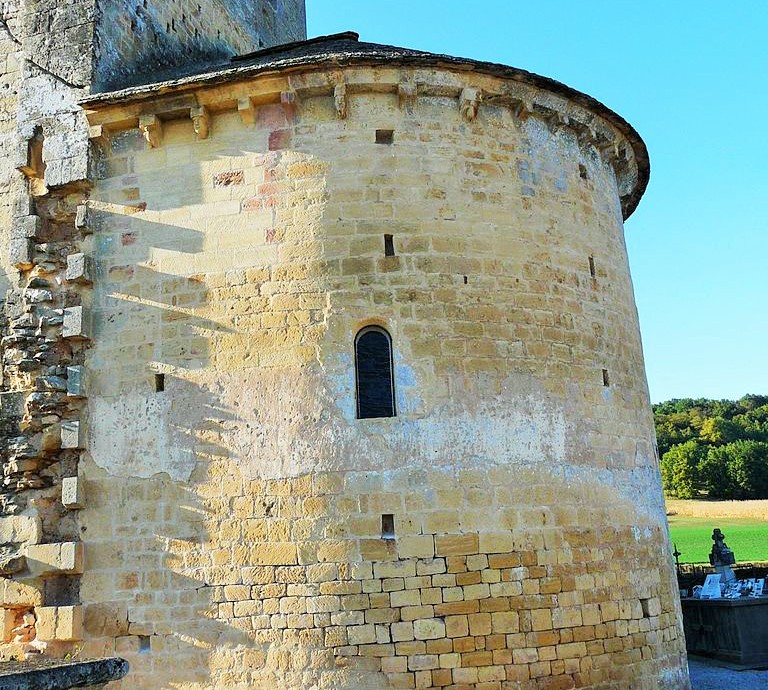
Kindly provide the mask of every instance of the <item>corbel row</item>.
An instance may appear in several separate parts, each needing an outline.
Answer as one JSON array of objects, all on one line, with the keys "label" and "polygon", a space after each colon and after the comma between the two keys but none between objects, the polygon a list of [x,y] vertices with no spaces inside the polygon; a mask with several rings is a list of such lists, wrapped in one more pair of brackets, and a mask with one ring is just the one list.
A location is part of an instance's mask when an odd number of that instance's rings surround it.
[{"label": "corbel row", "polygon": [[[278,104],[283,108],[288,123],[295,119],[301,97],[331,96],[338,119],[345,120],[350,115],[350,95],[374,89],[379,92],[390,90],[396,94],[399,108],[410,117],[415,113],[419,96],[451,96],[457,98],[460,117],[467,123],[476,122],[483,104],[506,107],[521,122],[533,117],[543,121],[553,134],[571,129],[581,147],[593,147],[616,171],[618,176],[629,179],[635,174],[633,152],[622,135],[606,122],[586,109],[558,96],[521,83],[511,83],[494,92],[475,87],[435,85],[405,81],[388,84],[366,84],[346,81],[344,77],[334,80],[295,83],[271,92],[260,91],[249,94],[247,86],[241,87],[234,104],[244,124],[251,128],[258,122],[258,111],[261,106]],[[199,141],[207,139],[212,131],[212,109],[218,111],[233,107],[231,102],[207,102],[203,93],[200,103],[195,95],[174,96],[153,100],[152,111],[135,110],[133,125],[138,127],[151,148],[162,146],[164,121],[189,116]],[[97,125],[96,139],[108,138],[107,125]],[[114,127],[122,130],[130,120],[124,120]]]}]

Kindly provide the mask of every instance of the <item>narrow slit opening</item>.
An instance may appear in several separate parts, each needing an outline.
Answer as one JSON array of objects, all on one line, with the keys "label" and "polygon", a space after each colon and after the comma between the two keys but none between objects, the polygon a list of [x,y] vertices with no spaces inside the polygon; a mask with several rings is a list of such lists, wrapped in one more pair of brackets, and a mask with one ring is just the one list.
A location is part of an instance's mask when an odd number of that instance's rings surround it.
[{"label": "narrow slit opening", "polygon": [[375,133],[375,140],[377,144],[391,145],[393,142],[394,130],[377,129]]},{"label": "narrow slit opening", "polygon": [[594,278],[596,277],[596,270],[594,258],[593,256],[589,256],[589,268],[591,277]]},{"label": "narrow slit opening", "polygon": [[584,180],[588,180],[589,178],[588,172],[586,166],[582,164],[579,164],[579,174],[580,178]]},{"label": "narrow slit opening", "polygon": [[649,599],[640,599],[642,609],[643,617],[646,618],[650,618],[650,614]]},{"label": "narrow slit opening", "polygon": [[382,514],[381,521],[381,535],[382,539],[395,539],[395,533],[394,518],[393,514]]},{"label": "narrow slit opening", "polygon": [[156,392],[161,392],[165,391],[165,374],[160,373],[154,375],[154,386]]},{"label": "narrow slit opening", "polygon": [[463,277],[463,282],[466,286],[468,283],[468,277],[469,276],[465,275]]},{"label": "narrow slit opening", "polygon": [[384,246],[385,256],[395,256],[395,251],[394,247],[393,234],[384,234]]},{"label": "narrow slit opening", "polygon": [[602,369],[602,375],[603,385],[604,387],[608,387],[610,386],[609,373],[607,369]]}]

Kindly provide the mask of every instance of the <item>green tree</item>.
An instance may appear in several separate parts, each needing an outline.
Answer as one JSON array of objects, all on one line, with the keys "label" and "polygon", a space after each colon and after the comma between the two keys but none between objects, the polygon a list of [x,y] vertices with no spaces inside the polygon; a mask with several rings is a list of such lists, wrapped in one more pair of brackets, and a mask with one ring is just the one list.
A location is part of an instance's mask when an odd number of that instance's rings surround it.
[{"label": "green tree", "polygon": [[704,441],[713,445],[723,445],[731,442],[739,438],[739,434],[741,430],[738,425],[731,420],[720,416],[705,418],[699,432],[699,437]]},{"label": "green tree", "polygon": [[677,498],[688,499],[698,497],[700,490],[700,473],[699,466],[706,455],[706,447],[694,439],[684,443],[675,445],[663,455],[660,465],[663,484],[666,493]]}]

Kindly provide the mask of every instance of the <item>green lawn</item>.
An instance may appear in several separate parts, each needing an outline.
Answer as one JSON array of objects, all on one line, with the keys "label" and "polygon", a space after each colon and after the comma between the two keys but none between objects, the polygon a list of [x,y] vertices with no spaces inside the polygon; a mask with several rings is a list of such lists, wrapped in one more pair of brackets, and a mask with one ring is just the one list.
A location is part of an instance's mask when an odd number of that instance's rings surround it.
[{"label": "green lawn", "polygon": [[677,516],[669,516],[671,539],[681,553],[680,563],[708,563],[708,557],[713,543],[711,537],[713,529],[717,526],[724,533],[727,545],[733,550],[737,562],[768,561],[768,521],[761,521],[750,518],[730,518],[726,519]]}]

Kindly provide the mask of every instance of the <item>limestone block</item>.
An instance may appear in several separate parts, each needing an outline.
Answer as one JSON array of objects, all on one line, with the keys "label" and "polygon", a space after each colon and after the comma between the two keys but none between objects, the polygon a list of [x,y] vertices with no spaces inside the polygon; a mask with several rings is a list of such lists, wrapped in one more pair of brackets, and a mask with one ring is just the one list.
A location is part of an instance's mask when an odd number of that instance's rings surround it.
[{"label": "limestone block", "polygon": [[64,338],[90,339],[91,326],[90,321],[90,313],[81,305],[76,307],[69,307],[64,309],[64,322],[62,334]]},{"label": "limestone block", "polygon": [[415,639],[420,640],[425,640],[440,639],[446,637],[446,627],[444,621],[437,619],[429,620],[416,620],[413,622]]},{"label": "limestone block", "polygon": [[0,606],[15,608],[39,606],[42,602],[42,595],[41,591],[32,586],[4,578],[0,584]]},{"label": "limestone block", "polygon": [[83,639],[83,606],[54,606],[52,607],[39,607],[35,609],[37,638],[46,641],[77,641]]},{"label": "limestone block", "polygon": [[67,281],[74,282],[86,285],[91,284],[93,280],[92,262],[92,258],[82,253],[67,255],[67,266],[65,276]]},{"label": "limestone block", "polygon": [[32,267],[34,254],[34,242],[27,238],[19,237],[17,238],[12,238],[9,243],[9,262],[15,267],[20,270],[27,270]]},{"label": "limestone block", "polygon": [[61,424],[61,448],[66,449],[79,449],[84,447],[84,431],[80,421],[66,421]]},{"label": "limestone block", "polygon": [[89,208],[86,204],[77,205],[75,223],[75,227],[85,232],[88,228],[89,222]]},{"label": "limestone block", "polygon": [[2,608],[0,611],[0,633],[2,636],[2,643],[7,643],[11,641],[13,637],[12,632],[16,624],[16,610],[8,608]]},{"label": "limestone block", "polygon": [[42,220],[39,216],[33,215],[28,215],[16,219],[13,225],[12,237],[17,238],[40,238],[42,234]]},{"label": "limestone block", "polygon": [[83,570],[83,542],[66,542],[65,543],[43,544],[29,545],[26,550],[27,561],[30,570],[34,576],[53,573],[58,574],[81,574]]},{"label": "limestone block", "polygon": [[86,397],[85,386],[85,372],[83,366],[71,366],[67,368],[67,395],[70,397]]},{"label": "limestone block", "polygon": [[77,476],[72,477],[66,477],[62,479],[62,503],[67,509],[74,510],[83,508],[83,499],[82,484]]}]

